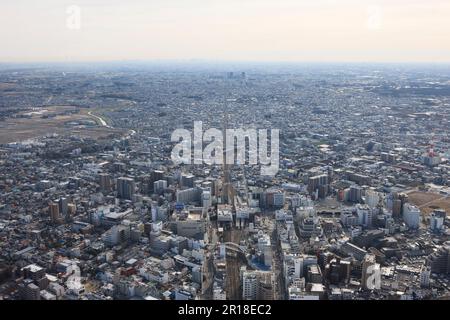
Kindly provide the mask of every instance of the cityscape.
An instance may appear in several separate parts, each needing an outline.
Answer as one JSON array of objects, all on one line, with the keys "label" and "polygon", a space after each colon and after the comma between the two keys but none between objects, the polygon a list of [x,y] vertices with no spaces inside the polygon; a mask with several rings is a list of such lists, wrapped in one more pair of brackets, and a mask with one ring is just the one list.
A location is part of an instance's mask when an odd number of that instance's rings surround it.
[{"label": "cityscape", "polygon": [[[0,75],[0,300],[448,300],[450,264],[449,214],[450,206],[450,67],[446,65],[398,64],[217,64],[195,62],[167,64],[145,63],[86,65],[1,66]],[[279,129],[279,166],[275,175],[263,175],[260,164],[250,163],[251,154],[248,142],[244,147],[246,163],[209,164],[198,162],[175,164],[171,157],[176,142],[172,136],[176,128],[193,132],[195,122],[201,122],[204,129]]]},{"label": "cityscape", "polygon": [[303,317],[310,306],[314,316],[364,316],[374,310],[386,315],[386,304],[408,304],[407,308],[394,308],[401,313],[419,308],[446,303],[450,297],[450,0],[94,0],[2,0],[0,8],[0,306],[12,305],[12,312],[39,314],[36,308],[18,307],[22,302],[45,308],[47,301],[56,302],[41,314],[87,317],[84,306],[102,304],[95,310],[129,317],[140,303],[147,314],[199,319],[249,315],[268,318],[283,315]]}]

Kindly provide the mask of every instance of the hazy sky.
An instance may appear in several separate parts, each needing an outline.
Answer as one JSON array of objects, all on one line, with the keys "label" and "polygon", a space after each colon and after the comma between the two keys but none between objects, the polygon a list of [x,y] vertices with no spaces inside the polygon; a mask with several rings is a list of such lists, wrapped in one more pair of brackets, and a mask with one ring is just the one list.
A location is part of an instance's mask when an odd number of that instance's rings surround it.
[{"label": "hazy sky", "polygon": [[194,59],[272,61],[409,61],[450,62],[450,0],[114,0],[0,0],[0,61],[81,61],[112,60]]}]

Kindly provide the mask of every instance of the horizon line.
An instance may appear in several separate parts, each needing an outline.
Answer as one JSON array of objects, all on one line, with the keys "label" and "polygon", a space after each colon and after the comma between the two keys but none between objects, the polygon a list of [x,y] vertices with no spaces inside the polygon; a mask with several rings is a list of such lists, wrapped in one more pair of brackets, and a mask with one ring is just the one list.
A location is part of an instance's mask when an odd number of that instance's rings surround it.
[{"label": "horizon line", "polygon": [[182,63],[186,64],[193,63],[211,63],[228,64],[232,63],[245,64],[315,64],[357,64],[400,65],[428,65],[432,64],[437,65],[450,65],[450,60],[446,61],[435,61],[431,60],[425,61],[421,60],[415,61],[400,61],[396,60],[384,61],[369,60],[361,61],[337,60],[244,60],[222,59],[208,59],[198,58],[176,59],[168,59],[163,58],[159,59],[134,59],[88,60],[74,60],[70,61],[58,60],[14,61],[0,61],[0,65],[46,65],[50,64],[61,65],[75,64],[79,65],[84,64],[97,64],[140,63],[144,64],[165,63]]}]

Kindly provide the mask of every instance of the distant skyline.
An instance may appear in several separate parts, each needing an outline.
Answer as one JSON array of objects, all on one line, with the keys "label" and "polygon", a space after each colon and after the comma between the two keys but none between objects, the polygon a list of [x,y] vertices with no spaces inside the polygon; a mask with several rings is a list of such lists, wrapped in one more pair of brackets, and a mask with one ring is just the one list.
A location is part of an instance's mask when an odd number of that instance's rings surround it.
[{"label": "distant skyline", "polygon": [[1,0],[0,5],[0,62],[61,62],[151,60],[189,60],[193,59],[219,61],[336,62],[450,62],[450,0],[240,0],[40,0]]}]

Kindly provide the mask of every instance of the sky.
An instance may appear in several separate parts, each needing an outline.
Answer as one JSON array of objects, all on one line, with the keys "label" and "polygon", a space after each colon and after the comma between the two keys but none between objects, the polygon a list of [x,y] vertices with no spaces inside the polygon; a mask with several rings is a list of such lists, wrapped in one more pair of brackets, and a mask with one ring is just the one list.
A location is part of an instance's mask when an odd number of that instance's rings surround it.
[{"label": "sky", "polygon": [[450,62],[450,0],[444,0],[108,0],[0,0],[0,62],[58,62],[138,60],[182,60],[201,59],[218,61],[343,62]]}]

